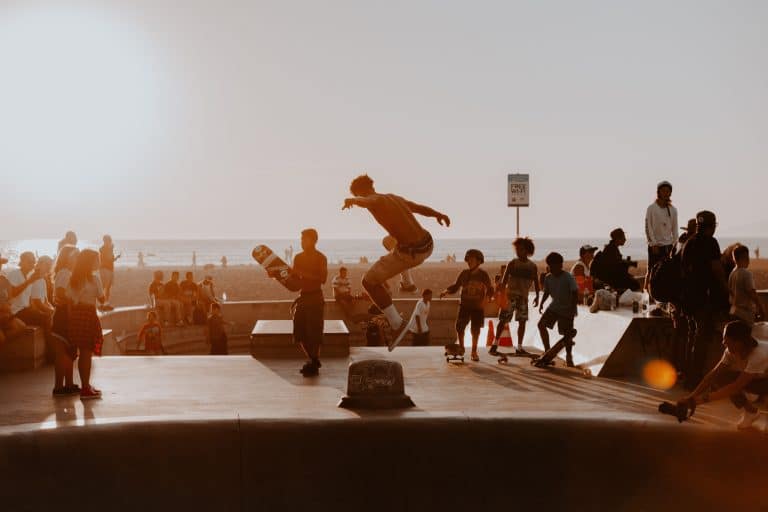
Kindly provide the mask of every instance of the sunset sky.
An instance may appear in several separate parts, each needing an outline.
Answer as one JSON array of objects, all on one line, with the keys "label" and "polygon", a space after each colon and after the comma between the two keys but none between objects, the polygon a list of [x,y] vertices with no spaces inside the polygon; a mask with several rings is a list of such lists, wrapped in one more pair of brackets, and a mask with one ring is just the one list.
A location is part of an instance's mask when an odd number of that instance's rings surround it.
[{"label": "sunset sky", "polygon": [[324,237],[372,237],[381,233],[364,211],[340,211],[351,177],[368,172],[381,191],[398,193],[450,214],[455,225],[446,231],[429,220],[424,224],[441,237],[508,236],[514,232],[514,212],[506,207],[506,173],[526,172],[532,175],[532,206],[522,212],[522,232],[536,236],[602,235],[621,224],[631,236],[641,236],[644,213],[661,179],[671,180],[682,223],[701,208],[717,211],[723,234],[768,234],[768,10],[768,2],[754,1],[392,1],[57,1],[45,2],[0,0],[0,150],[2,239],[53,238],[72,228],[86,239],[108,232],[117,238],[248,238],[292,236],[305,226],[316,226]]}]

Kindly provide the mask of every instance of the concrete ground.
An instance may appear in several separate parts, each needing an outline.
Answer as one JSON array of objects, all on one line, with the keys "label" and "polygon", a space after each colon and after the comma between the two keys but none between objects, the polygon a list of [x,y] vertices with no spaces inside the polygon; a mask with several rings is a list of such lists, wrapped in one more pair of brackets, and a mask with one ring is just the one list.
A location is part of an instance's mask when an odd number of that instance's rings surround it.
[{"label": "concrete ground", "polygon": [[[52,368],[0,377],[0,475],[0,502],[15,505],[7,510],[45,510],[53,501],[67,509],[160,510],[234,510],[315,508],[321,510],[392,510],[457,509],[492,510],[513,504],[544,509],[609,510],[707,510],[709,506],[747,507],[768,502],[765,486],[768,440],[763,432],[738,433],[732,426],[738,414],[728,403],[703,405],[692,421],[682,424],[657,412],[658,403],[674,396],[629,383],[584,377],[579,369],[534,369],[524,357],[501,366],[483,351],[480,363],[446,364],[440,347],[408,348],[388,352],[380,348],[353,348],[350,359],[325,359],[320,378],[304,379],[298,372],[300,360],[256,360],[247,356],[104,357],[95,361],[94,383],[104,391],[103,400],[51,399]],[[348,363],[364,359],[392,359],[401,362],[414,409],[387,412],[351,411],[336,407],[345,392]],[[85,494],[76,491],[84,474],[92,482]]]}]

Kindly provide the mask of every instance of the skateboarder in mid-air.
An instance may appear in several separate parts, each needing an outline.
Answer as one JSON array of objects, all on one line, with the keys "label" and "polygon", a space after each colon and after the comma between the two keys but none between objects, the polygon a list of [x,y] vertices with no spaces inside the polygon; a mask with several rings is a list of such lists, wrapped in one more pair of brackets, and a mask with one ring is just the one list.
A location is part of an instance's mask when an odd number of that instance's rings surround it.
[{"label": "skateboarder in mid-air", "polygon": [[572,356],[573,339],[576,333],[574,326],[574,319],[577,313],[578,295],[578,287],[574,277],[569,273],[563,270],[563,256],[553,251],[545,258],[550,271],[544,278],[544,293],[538,311],[542,312],[543,306],[549,297],[553,298],[551,303],[540,319],[538,326],[545,352],[534,364],[541,366],[547,365],[558,354],[550,352],[549,334],[547,330],[552,328],[557,324],[559,334],[564,337],[554,346],[557,352],[565,346],[567,355],[566,362],[569,367],[574,366]]},{"label": "skateboarder in mid-air", "polygon": [[301,372],[305,377],[317,376],[321,365],[319,358],[320,346],[322,342],[324,323],[324,299],[322,286],[327,280],[327,257],[316,249],[319,234],[313,229],[307,229],[301,232],[301,244],[303,252],[294,256],[291,277],[296,279],[300,290],[300,295],[294,304],[293,325],[293,331],[294,341],[300,345],[310,360],[302,367]]},{"label": "skateboarder in mid-air", "polygon": [[433,253],[433,237],[417,221],[414,214],[435,218],[439,224],[450,227],[450,220],[446,215],[426,206],[420,205],[393,194],[380,194],[375,191],[373,179],[366,175],[361,175],[354,179],[350,186],[350,192],[355,197],[344,199],[343,211],[356,206],[368,209],[376,220],[396,241],[396,247],[373,264],[363,277],[362,285],[372,300],[385,316],[391,329],[386,334],[388,347],[390,351],[399,343],[408,325],[408,319],[403,319],[393,304],[391,296],[384,285],[387,280],[421,264]]}]

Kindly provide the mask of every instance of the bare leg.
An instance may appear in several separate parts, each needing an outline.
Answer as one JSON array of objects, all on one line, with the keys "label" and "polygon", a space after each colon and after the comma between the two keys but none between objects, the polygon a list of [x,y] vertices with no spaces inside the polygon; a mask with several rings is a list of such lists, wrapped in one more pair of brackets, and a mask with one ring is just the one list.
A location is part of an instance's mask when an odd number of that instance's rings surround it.
[{"label": "bare leg", "polygon": [[472,345],[471,354],[475,356],[477,355],[477,348],[479,340],[480,335],[480,331],[475,332],[474,330],[472,333],[471,331],[472,341]]},{"label": "bare leg", "polygon": [[81,381],[82,389],[88,389],[90,386],[90,379],[92,363],[92,351],[88,350],[81,350],[79,359],[78,360],[78,368],[80,376]]},{"label": "bare leg", "polygon": [[550,343],[548,330],[546,326],[540,323],[538,326],[540,335],[545,351],[550,349]]},{"label": "bare leg", "polygon": [[518,348],[522,349],[526,328],[526,321],[520,321],[519,319],[518,324]]},{"label": "bare leg", "polygon": [[382,311],[393,304],[391,296],[385,287],[380,284],[373,284],[363,279],[362,285],[375,305]]}]

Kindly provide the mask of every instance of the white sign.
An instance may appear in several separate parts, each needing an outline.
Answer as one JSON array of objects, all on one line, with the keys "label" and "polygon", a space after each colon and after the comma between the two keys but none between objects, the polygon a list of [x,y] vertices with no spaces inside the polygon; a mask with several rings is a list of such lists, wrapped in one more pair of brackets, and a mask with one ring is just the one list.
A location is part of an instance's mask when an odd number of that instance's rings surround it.
[{"label": "white sign", "polygon": [[508,207],[528,207],[530,202],[530,185],[529,174],[508,174]]}]

